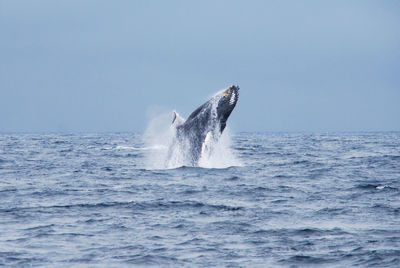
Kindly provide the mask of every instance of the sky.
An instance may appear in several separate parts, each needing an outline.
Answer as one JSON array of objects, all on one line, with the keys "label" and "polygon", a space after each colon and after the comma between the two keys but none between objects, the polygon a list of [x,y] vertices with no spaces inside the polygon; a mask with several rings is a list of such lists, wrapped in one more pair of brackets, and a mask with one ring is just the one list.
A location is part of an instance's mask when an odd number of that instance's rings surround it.
[{"label": "sky", "polygon": [[232,131],[286,132],[400,131],[400,1],[234,1],[166,1],[36,0],[0,0],[0,132],[143,132],[152,116],[175,109],[185,118],[214,93],[233,84],[239,85],[241,89],[239,101],[228,122]]}]

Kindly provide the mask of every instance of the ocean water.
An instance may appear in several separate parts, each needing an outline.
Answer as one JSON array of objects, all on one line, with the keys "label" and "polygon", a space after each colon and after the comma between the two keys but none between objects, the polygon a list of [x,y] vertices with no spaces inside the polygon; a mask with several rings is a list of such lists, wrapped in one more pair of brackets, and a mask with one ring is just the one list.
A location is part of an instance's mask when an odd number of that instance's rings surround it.
[{"label": "ocean water", "polygon": [[41,266],[46,267],[129,267],[133,266],[192,267],[228,266],[233,267],[400,267],[400,133],[293,134],[285,133],[264,134],[252,133],[239,133],[231,136],[231,151],[235,156],[235,165],[216,168],[193,167],[163,168],[148,168],[149,157],[158,146],[149,147],[144,143],[142,135],[123,133],[119,134],[0,134],[0,266],[19,267]]}]

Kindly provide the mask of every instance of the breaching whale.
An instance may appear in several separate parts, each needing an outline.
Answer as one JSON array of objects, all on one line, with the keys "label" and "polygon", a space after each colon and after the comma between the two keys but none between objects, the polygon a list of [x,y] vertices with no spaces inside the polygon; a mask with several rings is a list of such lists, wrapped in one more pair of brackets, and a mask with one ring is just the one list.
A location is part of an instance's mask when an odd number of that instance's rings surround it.
[{"label": "breaching whale", "polygon": [[218,140],[220,136],[226,127],[226,123],[238,100],[240,87],[233,85],[215,94],[212,98],[192,112],[186,121],[174,110],[173,113],[172,127],[174,131],[174,139],[170,146],[167,161],[171,161],[176,154],[180,154],[180,159],[184,158],[185,165],[192,166],[198,166],[200,158],[206,155],[210,155],[213,149],[212,147]]}]

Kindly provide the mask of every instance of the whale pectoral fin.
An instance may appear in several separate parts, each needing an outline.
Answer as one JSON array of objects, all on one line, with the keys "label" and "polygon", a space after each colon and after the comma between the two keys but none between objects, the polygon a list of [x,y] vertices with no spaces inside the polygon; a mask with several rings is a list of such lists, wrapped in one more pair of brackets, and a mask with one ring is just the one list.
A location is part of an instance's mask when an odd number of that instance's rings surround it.
[{"label": "whale pectoral fin", "polygon": [[173,114],[173,119],[171,124],[176,127],[183,124],[185,121],[184,117],[183,119],[174,109]]},{"label": "whale pectoral fin", "polygon": [[210,132],[209,131],[206,135],[204,142],[202,144],[201,153],[201,157],[206,157],[210,155],[211,153],[211,145],[212,133]]}]

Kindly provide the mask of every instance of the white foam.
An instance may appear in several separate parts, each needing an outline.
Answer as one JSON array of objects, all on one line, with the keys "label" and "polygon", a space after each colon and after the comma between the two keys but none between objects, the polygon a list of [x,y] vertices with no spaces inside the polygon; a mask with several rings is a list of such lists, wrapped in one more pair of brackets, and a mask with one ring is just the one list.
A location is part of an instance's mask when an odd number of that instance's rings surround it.
[{"label": "white foam", "polygon": [[167,157],[168,149],[173,137],[173,130],[171,127],[171,112],[163,112],[153,117],[149,122],[146,130],[143,136],[145,147],[146,149],[147,147],[144,164],[145,168],[152,169],[162,169],[166,168],[164,164]]},{"label": "white foam", "polygon": [[141,148],[129,146],[121,145],[117,145],[115,149],[120,150],[140,150]]},{"label": "white foam", "polygon": [[210,139],[208,146],[212,149],[207,153],[202,154],[199,163],[199,167],[210,168],[226,168],[232,166],[241,166],[242,164],[236,156],[232,148],[231,144],[232,144],[230,131],[228,127],[227,127],[222,134],[218,140]]}]

